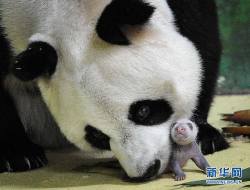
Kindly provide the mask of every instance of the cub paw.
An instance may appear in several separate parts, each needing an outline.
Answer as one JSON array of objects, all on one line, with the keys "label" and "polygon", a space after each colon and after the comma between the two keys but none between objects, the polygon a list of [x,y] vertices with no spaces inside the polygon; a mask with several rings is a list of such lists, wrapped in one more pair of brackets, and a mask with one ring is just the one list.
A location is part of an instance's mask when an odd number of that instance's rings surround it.
[{"label": "cub paw", "polygon": [[215,152],[223,150],[229,148],[229,143],[228,143],[220,132],[209,124],[207,123],[201,123],[203,124],[198,124],[199,128],[198,138],[198,142],[201,146],[201,150],[204,155],[211,154]]},{"label": "cub paw", "polygon": [[175,176],[175,181],[180,181],[185,180],[186,176],[184,173],[183,174],[179,174]]}]

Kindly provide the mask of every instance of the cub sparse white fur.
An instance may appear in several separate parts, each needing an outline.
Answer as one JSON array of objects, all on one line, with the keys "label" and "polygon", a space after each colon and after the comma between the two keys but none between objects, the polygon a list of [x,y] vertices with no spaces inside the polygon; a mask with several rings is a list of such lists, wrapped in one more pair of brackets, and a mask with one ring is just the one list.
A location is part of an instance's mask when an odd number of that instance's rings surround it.
[{"label": "cub sparse white fur", "polygon": [[[196,141],[197,136],[198,132],[198,128],[196,124],[190,120],[188,119],[180,119],[172,126],[171,130],[171,134],[172,140],[176,143],[180,145],[186,145]],[[176,131],[175,131],[177,127],[182,127],[186,129],[186,133],[187,137],[185,138],[181,138],[181,139],[176,137]],[[191,125],[192,127],[192,129],[189,129],[191,128],[187,125]]]}]

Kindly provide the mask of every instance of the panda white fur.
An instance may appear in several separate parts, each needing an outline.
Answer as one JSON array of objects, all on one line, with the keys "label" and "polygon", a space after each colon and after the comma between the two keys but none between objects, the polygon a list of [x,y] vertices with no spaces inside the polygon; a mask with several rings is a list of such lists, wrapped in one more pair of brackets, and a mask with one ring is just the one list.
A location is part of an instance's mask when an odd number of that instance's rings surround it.
[{"label": "panda white fur", "polygon": [[[194,118],[198,125],[206,125],[207,113],[204,113],[205,117],[197,117],[201,102],[206,105],[208,112],[212,97],[217,72],[215,63],[213,70],[215,74],[207,82],[212,85],[206,89],[204,80],[207,70],[203,64],[209,64],[209,60],[204,60],[203,50],[209,52],[208,47],[203,48],[187,34],[195,25],[187,26],[187,31],[185,36],[185,28],[181,28],[181,16],[186,14],[194,8],[199,12],[201,0],[193,0],[193,7],[188,7],[188,0],[183,0],[182,5],[172,0],[90,0],[42,0],[31,1],[27,0],[0,0],[2,34],[0,43],[5,52],[0,55],[0,65],[7,65],[3,71],[3,84],[1,88],[8,100],[13,107],[13,111],[17,110],[20,120],[16,117],[16,122],[20,128],[24,128],[29,140],[21,129],[19,129],[20,147],[27,147],[24,152],[18,152],[18,158],[25,161],[21,162],[11,155],[6,156],[0,144],[0,171],[18,171],[36,168],[35,163],[41,166],[47,163],[46,158],[41,148],[30,142],[30,139],[40,146],[52,148],[64,147],[72,143],[87,154],[100,157],[116,157],[130,178],[146,180],[161,174],[166,168],[171,151],[171,144],[169,138],[169,130],[172,123],[181,118]],[[217,131],[210,126],[203,126],[208,130],[200,135],[200,141],[210,139],[214,149],[203,147],[209,153],[225,148],[227,144]],[[197,39],[202,44],[209,43],[212,48],[219,47],[219,41],[217,37],[216,19],[211,21],[206,21],[215,26],[213,38],[216,43],[214,46],[201,37]],[[212,138],[214,132],[225,146],[218,148]],[[216,16],[214,2],[210,1],[206,2],[208,10],[212,6],[211,13]],[[206,101],[201,101],[203,90],[211,90]],[[18,127],[14,126],[10,133],[16,133]],[[10,147],[11,152],[16,152],[15,147]],[[2,139],[8,139],[6,134]],[[5,125],[12,125],[5,121]],[[218,64],[219,58],[214,61]],[[197,34],[203,35],[204,31]],[[3,144],[6,148],[5,140]]]}]

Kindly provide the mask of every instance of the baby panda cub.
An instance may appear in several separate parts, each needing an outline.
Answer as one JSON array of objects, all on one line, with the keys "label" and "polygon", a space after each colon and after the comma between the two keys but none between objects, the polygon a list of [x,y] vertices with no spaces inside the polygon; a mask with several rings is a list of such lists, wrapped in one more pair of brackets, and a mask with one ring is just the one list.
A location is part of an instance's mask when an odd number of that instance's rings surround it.
[{"label": "baby panda cub", "polygon": [[201,152],[196,141],[196,139],[198,131],[196,124],[191,121],[187,119],[181,119],[172,125],[171,130],[171,138],[173,142],[172,154],[167,168],[167,171],[173,172],[175,176],[175,180],[177,181],[184,180],[186,176],[182,169],[182,168],[186,163],[189,159],[192,159],[197,166],[198,167],[205,172],[206,168],[210,166]]}]

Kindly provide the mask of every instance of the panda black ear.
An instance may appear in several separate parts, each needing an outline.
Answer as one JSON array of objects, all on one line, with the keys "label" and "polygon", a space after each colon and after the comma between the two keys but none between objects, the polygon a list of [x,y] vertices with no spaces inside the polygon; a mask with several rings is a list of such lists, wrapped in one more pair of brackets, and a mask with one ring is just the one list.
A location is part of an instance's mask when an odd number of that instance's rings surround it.
[{"label": "panda black ear", "polygon": [[53,47],[49,44],[45,42],[37,41],[39,42],[34,42],[30,44],[26,50],[22,52],[16,57],[15,62],[11,67],[11,70],[14,75],[18,78],[23,81],[30,81],[35,79],[41,76],[50,76],[55,72],[57,64],[58,58],[57,52],[56,51],[54,47]]},{"label": "panda black ear", "polygon": [[124,34],[120,28],[124,25],[142,25],[148,22],[150,18],[154,12],[155,8],[142,0],[113,0],[104,10],[101,15],[99,19],[96,27],[96,31],[100,38],[105,41],[112,44],[121,45],[128,45],[131,43],[128,39]]}]

